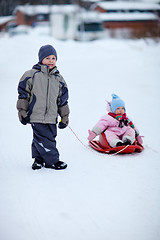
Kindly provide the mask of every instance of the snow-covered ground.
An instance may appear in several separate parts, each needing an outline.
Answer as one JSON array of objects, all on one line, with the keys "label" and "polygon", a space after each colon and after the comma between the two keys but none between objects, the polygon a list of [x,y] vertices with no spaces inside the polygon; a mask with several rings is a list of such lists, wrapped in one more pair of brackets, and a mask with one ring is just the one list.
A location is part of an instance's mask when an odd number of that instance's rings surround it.
[{"label": "snow-covered ground", "polygon": [[[28,35],[21,35],[10,38],[6,36],[0,39],[0,79],[1,83],[0,108],[1,115],[0,120],[1,129],[0,140],[1,145],[0,158],[0,239],[5,240],[98,240],[160,240],[160,234],[160,106],[160,44],[150,41],[139,40],[135,41],[129,40],[124,41],[109,39],[91,42],[58,41],[44,34],[39,34],[36,29]],[[33,66],[38,60],[37,54],[40,46],[46,44],[51,44],[57,49],[58,55],[57,67],[67,82],[70,92],[70,98],[69,103],[71,111],[70,118],[70,128],[58,131],[57,144],[63,161],[68,162],[68,168],[61,172],[48,169],[33,171],[31,167],[32,161],[30,147],[32,136],[31,126],[22,126],[18,120],[16,108],[18,82],[22,74]],[[112,156],[98,153],[87,148],[88,129],[93,127],[99,118],[106,113],[106,100],[110,100],[112,92],[118,94],[126,103],[127,113],[140,130],[141,135],[145,135],[144,142],[145,150],[141,153]],[[71,129],[75,132],[84,145],[76,138]]]}]

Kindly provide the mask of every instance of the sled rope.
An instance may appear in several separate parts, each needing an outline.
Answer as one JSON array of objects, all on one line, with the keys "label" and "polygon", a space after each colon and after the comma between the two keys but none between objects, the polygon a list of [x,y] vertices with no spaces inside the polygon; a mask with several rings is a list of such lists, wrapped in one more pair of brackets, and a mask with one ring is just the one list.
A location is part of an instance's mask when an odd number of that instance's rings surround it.
[{"label": "sled rope", "polygon": [[[70,126],[68,126],[71,131],[77,139],[84,147],[92,152],[97,155],[100,156],[100,154],[98,154],[94,151],[96,150],[93,150],[88,146],[83,143],[79,138],[77,135]],[[109,155],[112,156],[116,155],[127,148],[129,145],[126,146],[122,149],[117,152],[116,152],[112,154]]]},{"label": "sled rope", "polygon": [[112,154],[111,153],[112,156],[116,155],[126,149],[129,145],[126,145],[123,149],[119,150],[119,151]]},{"label": "sled rope", "polygon": [[77,135],[70,126],[68,126],[71,131],[77,139],[86,149],[90,151],[96,155],[100,156],[101,155],[94,150],[88,146],[83,143],[79,138]]},{"label": "sled rope", "polygon": [[68,126],[71,131],[80,143],[86,148],[91,151],[95,153],[95,151],[90,148],[88,147],[90,146],[85,145],[79,138],[77,135],[70,126]]}]

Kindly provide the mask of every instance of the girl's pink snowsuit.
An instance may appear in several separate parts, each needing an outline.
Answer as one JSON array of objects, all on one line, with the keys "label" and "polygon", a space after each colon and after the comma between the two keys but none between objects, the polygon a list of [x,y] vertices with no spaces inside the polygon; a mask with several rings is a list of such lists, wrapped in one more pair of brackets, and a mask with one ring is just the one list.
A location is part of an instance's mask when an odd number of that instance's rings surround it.
[{"label": "girl's pink snowsuit", "polygon": [[[129,136],[132,138],[130,139],[135,139],[135,131],[130,125],[126,126],[123,123],[123,127],[118,127],[119,125],[119,121],[115,118],[109,115],[104,115],[97,123],[93,128],[92,131],[94,132],[98,135],[103,132],[105,133],[107,141],[111,146],[113,141],[114,140],[118,139],[123,140],[125,136]],[[134,142],[133,140],[132,142]]]}]

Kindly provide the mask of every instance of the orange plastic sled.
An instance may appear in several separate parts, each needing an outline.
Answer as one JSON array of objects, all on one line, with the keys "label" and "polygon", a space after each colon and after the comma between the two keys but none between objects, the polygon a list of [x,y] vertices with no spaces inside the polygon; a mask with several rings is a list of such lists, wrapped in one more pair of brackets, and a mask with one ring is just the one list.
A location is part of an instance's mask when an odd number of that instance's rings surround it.
[{"label": "orange plastic sled", "polygon": [[135,142],[133,145],[122,146],[114,147],[115,148],[110,147],[108,143],[104,133],[102,133],[101,135],[100,133],[99,140],[97,140],[89,141],[89,144],[91,147],[99,152],[108,153],[108,154],[111,153],[118,153],[122,154],[126,153],[141,152],[144,148],[141,144],[137,143],[136,139]]}]

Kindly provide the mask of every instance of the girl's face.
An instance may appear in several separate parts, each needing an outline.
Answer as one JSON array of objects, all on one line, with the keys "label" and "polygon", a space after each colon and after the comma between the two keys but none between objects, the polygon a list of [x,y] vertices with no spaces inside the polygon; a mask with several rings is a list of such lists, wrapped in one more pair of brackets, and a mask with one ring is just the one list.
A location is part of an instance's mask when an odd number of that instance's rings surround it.
[{"label": "girl's face", "polygon": [[125,108],[123,107],[118,107],[115,111],[116,116],[118,114],[123,115],[125,112]]},{"label": "girl's face", "polygon": [[42,60],[42,64],[47,65],[49,68],[50,69],[54,68],[56,65],[56,57],[54,55],[50,55],[48,56]]}]

